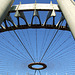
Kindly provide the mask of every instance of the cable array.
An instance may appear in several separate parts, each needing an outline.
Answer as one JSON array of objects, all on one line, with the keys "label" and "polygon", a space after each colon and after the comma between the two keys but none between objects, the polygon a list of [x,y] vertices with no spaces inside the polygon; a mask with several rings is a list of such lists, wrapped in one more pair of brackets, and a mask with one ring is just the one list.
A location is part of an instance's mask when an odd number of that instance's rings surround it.
[{"label": "cable array", "polygon": [[[27,65],[33,62],[35,63],[36,62],[43,62],[47,64],[48,68],[46,68],[46,71],[52,70],[53,69],[48,66],[51,66],[50,63],[54,64],[54,66],[55,64],[57,68],[58,64],[58,63],[61,59],[61,64],[62,62],[63,64],[63,60],[65,60],[64,62],[66,62],[69,64],[66,65],[70,65],[67,67],[71,67],[71,65],[68,63],[69,60],[71,61],[70,62],[70,63],[74,61],[71,60],[70,59],[73,57],[74,59],[74,53],[73,54],[73,55],[70,53],[74,52],[75,48],[75,41],[74,41],[70,32],[66,31],[59,30],[59,27],[62,26],[63,22],[63,21],[61,22],[57,28],[58,29],[37,29],[36,27],[35,31],[34,29],[29,30],[31,29],[24,29],[14,30],[11,23],[8,21],[7,21],[12,30],[13,31],[8,31],[5,33],[1,33],[0,35],[0,55],[1,53],[0,57],[1,55],[0,59],[4,61],[5,62],[6,62],[5,65],[3,63],[3,66],[1,63],[0,67],[0,70],[3,71],[4,71],[3,68],[4,70],[4,66],[7,67],[7,64],[6,63],[9,63],[11,60],[8,62],[8,61],[11,57],[13,60],[12,62],[16,61],[20,61],[21,62],[17,65],[23,64],[21,65],[25,65],[24,70],[26,67],[26,71],[28,69]],[[36,26],[38,26],[36,19],[35,17],[35,22]],[[42,71],[40,70],[38,71],[40,75],[42,74]],[[71,70],[72,72],[74,69],[74,67],[72,67]],[[36,69],[34,72],[34,75],[36,74]],[[71,57],[70,57],[68,56],[70,55],[72,56]],[[18,26],[21,24],[18,22],[19,25]],[[67,69],[63,70],[63,71],[67,71],[65,70]],[[67,57],[68,57],[71,58],[69,59]],[[3,51],[1,51],[2,48]],[[10,56],[10,58],[7,57]],[[55,70],[57,69],[55,68],[54,68]],[[7,37],[9,36],[10,38]],[[55,63],[56,61],[56,65]],[[2,68],[1,66],[2,65]]]}]

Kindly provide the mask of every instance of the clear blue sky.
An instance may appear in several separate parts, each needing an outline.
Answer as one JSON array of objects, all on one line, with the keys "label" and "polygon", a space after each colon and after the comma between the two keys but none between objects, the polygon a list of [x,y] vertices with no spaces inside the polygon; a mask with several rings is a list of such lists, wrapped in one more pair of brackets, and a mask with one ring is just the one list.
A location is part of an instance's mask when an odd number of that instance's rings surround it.
[{"label": "clear blue sky", "polygon": [[[46,72],[49,75],[56,75],[56,72],[59,75],[66,75],[66,72],[69,75],[75,75],[75,42],[72,36],[71,32],[67,31],[65,31],[59,30],[58,34],[57,35],[51,44],[49,48],[42,61],[43,64],[44,62],[47,66],[47,68],[41,71],[40,70],[41,74],[42,75],[46,75]],[[20,42],[17,38],[13,31],[9,31],[11,32],[6,32],[0,33],[0,75],[7,75],[8,72],[8,75],[27,75],[25,74],[33,75],[35,71],[28,68],[28,64],[32,63],[33,62],[32,60]],[[58,30],[52,29],[25,29],[27,30],[23,29],[25,30],[15,30],[18,35],[29,52],[32,56],[35,61],[38,62],[40,61],[43,55],[55,33]],[[35,0],[14,0],[16,1],[12,4],[14,5],[19,4],[21,2],[22,4],[35,3]],[[43,24],[45,20],[48,12],[44,11],[43,11],[39,12],[39,14],[42,22]],[[32,10],[30,13],[30,11],[28,12],[24,12],[25,15],[28,22],[29,24],[31,21],[31,19],[33,15],[33,14]],[[36,0],[37,3],[50,3],[50,0]],[[56,22],[55,22],[56,24],[59,20],[61,16],[61,13],[57,13],[56,11]],[[14,18],[15,13],[12,13],[11,15],[14,22],[17,24],[17,21],[15,17]],[[38,19],[35,17],[33,22],[36,23],[38,23]],[[52,23],[52,19],[53,18],[49,19],[47,23],[49,24]],[[20,24],[25,24],[25,23],[21,18],[20,20]],[[56,0],[52,0],[53,4],[57,4],[57,2]],[[37,73],[39,75],[40,75],[38,70]],[[62,24],[65,24],[65,20],[64,23]]]}]

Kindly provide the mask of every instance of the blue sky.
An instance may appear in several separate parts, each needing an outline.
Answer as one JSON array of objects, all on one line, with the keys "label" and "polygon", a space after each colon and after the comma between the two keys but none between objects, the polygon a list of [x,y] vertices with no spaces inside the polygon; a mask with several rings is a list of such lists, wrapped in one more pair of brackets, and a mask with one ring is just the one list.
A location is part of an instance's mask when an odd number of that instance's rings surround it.
[{"label": "blue sky", "polygon": [[[47,66],[47,68],[43,70],[39,71],[41,72],[41,75],[46,75],[46,72],[49,75],[56,75],[57,72],[57,75],[66,75],[66,72],[69,75],[75,75],[75,42],[72,36],[71,32],[67,31],[65,31],[59,30],[55,38],[49,47],[49,48],[46,53],[42,61],[41,62],[46,64]],[[35,71],[28,68],[28,64],[32,63],[33,62],[32,60],[25,49],[24,48],[21,43],[16,36],[14,32],[14,31],[9,31],[1,33],[0,34],[0,75],[7,75],[8,72],[8,75],[33,75]],[[18,29],[20,30],[15,30],[15,31],[23,43],[35,61],[35,62],[39,62],[41,59],[44,53],[51,41],[53,37],[57,30],[53,29]],[[19,4],[21,2],[22,4],[35,3],[35,0],[15,0],[13,4],[14,5]],[[48,12],[46,11],[39,11],[40,18],[42,23],[44,23],[45,20]],[[24,12],[25,15],[28,22],[29,23],[30,23],[33,15],[33,11],[28,11],[30,12]],[[54,23],[58,23],[59,19],[60,21],[61,13],[57,12],[56,12],[56,22]],[[36,0],[37,3],[50,3],[50,0]],[[15,13],[11,13],[11,16],[14,22],[17,24],[17,21],[15,17],[14,18]],[[35,17],[33,22],[36,23],[38,23],[38,21],[37,17]],[[50,18],[47,23],[48,24],[52,23],[52,18]],[[25,23],[21,18],[20,20],[20,24],[25,24]],[[57,4],[57,2],[56,0],[52,0],[53,4]],[[38,70],[37,73],[39,75],[40,75]],[[65,20],[63,23],[64,26],[65,22]]]},{"label": "blue sky", "polygon": [[[19,4],[19,2],[22,2],[22,4],[29,3],[35,3],[35,0],[27,0],[29,1],[21,0],[23,1],[19,0],[17,1],[15,0],[14,4]],[[36,0],[37,3],[50,3],[50,0],[43,0],[39,1],[41,0]],[[56,0],[52,0],[53,3],[57,3],[57,1]]]}]

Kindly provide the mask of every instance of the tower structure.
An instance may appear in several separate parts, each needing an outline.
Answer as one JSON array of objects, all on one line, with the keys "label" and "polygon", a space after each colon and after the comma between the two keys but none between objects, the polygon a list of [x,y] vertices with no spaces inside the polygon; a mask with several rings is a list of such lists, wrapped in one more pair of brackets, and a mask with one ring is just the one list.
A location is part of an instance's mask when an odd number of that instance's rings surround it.
[{"label": "tower structure", "polygon": [[68,24],[73,35],[73,36],[75,40],[75,1],[73,0],[57,0],[59,6]]},{"label": "tower structure", "polygon": [[10,9],[12,4],[13,4],[14,0],[0,0],[0,26],[1,24],[6,17]]}]

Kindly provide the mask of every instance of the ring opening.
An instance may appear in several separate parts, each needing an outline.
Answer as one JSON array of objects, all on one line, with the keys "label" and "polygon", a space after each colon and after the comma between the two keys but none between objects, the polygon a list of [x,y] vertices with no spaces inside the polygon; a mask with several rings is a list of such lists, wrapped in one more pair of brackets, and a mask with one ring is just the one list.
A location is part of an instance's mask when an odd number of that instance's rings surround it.
[{"label": "ring opening", "polygon": [[41,70],[46,68],[48,66],[46,64],[37,62],[38,63],[32,63],[28,65],[29,68],[33,70]]}]

